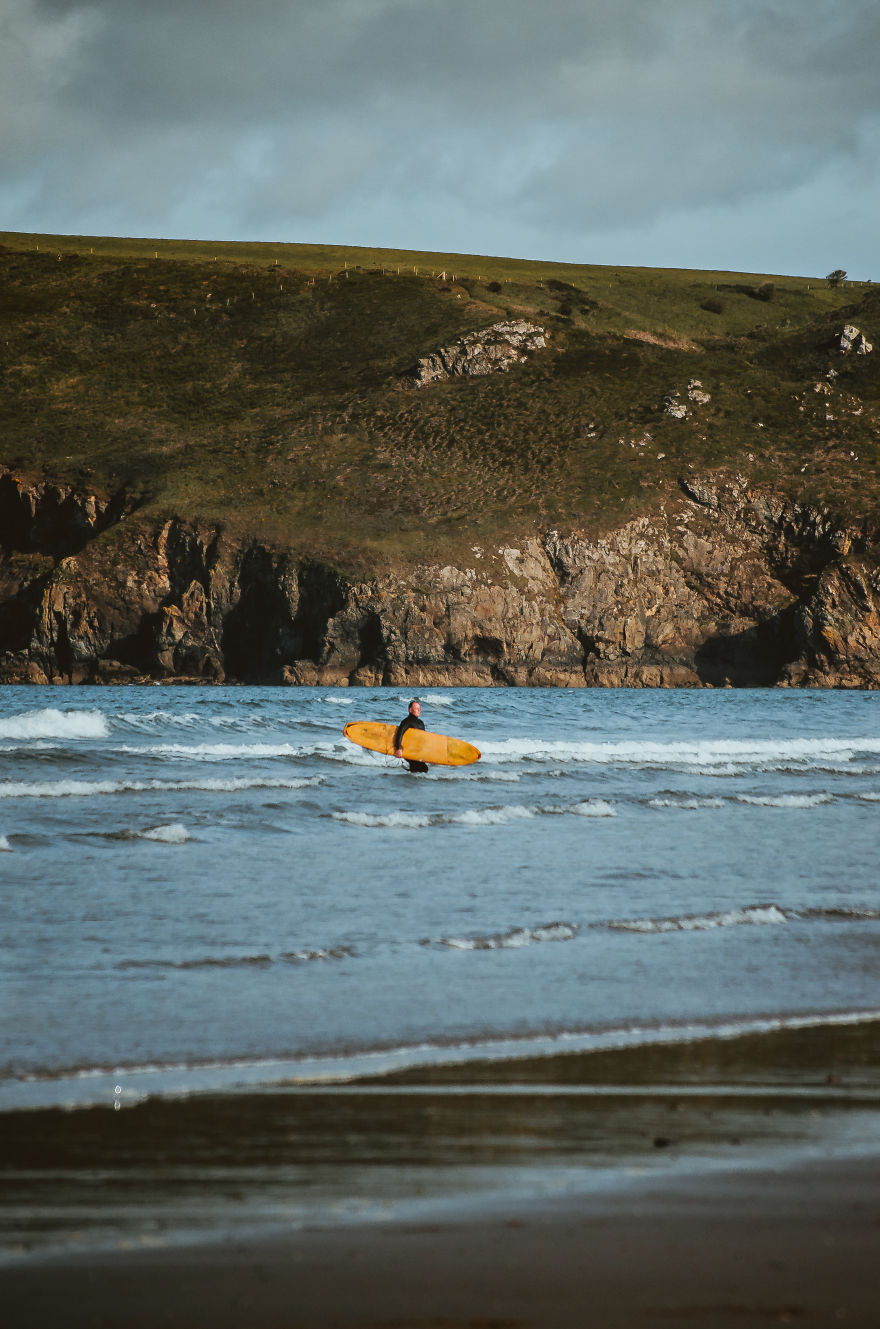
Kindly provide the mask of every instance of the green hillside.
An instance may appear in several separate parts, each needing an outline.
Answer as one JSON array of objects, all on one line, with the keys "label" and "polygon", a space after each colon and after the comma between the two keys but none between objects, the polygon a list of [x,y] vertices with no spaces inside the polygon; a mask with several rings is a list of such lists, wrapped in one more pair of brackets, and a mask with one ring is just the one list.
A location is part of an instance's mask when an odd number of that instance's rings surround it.
[{"label": "green hillside", "polygon": [[[353,568],[454,555],[474,542],[545,524],[597,532],[657,503],[689,471],[727,464],[873,524],[880,513],[880,287],[759,274],[592,267],[493,258],[330,247],[58,237],[0,233],[0,345],[3,379],[0,462],[32,478],[58,478],[135,496],[144,517],[171,514],[214,521]],[[464,334],[509,317],[526,317],[549,330],[549,345],[506,373],[416,388],[403,378],[416,359]],[[834,342],[845,322],[855,323],[878,348],[872,355],[842,357]],[[711,398],[682,420],[664,413],[664,396],[677,391],[683,401],[694,378]]]}]

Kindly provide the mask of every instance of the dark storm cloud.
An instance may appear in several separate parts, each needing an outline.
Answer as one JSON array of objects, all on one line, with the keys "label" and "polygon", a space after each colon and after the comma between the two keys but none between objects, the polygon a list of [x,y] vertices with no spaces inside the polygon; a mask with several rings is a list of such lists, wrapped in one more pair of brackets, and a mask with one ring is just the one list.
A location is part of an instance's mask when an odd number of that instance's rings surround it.
[{"label": "dark storm cloud", "polygon": [[[0,22],[0,207],[6,228],[327,240],[588,258],[618,235],[651,249],[674,214],[685,247],[700,225],[717,228],[719,264],[762,267],[725,248],[750,230],[741,209],[777,201],[780,227],[798,229],[793,266],[809,266],[812,236],[803,190],[820,196],[849,182],[844,212],[877,207],[876,156],[880,135],[880,8],[875,0],[451,0],[440,6],[421,0],[210,0],[5,0]],[[662,257],[629,249],[610,261],[686,263],[683,252]]]}]

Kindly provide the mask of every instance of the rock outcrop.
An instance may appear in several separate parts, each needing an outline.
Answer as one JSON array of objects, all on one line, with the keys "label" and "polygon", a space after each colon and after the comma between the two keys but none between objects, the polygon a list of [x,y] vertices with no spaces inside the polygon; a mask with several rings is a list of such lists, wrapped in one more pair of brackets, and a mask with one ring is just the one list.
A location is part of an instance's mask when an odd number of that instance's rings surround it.
[{"label": "rock outcrop", "polygon": [[[679,391],[673,390],[663,397],[664,413],[676,419],[686,419],[692,414],[692,407],[682,400]],[[695,406],[702,406],[708,404],[711,400],[711,394],[705,391],[701,379],[691,378],[687,387],[687,400]]]},{"label": "rock outcrop", "polygon": [[410,376],[410,380],[420,387],[458,377],[482,376],[505,371],[513,364],[523,362],[529,353],[546,347],[548,333],[541,327],[523,319],[497,323],[486,329],[466,335],[450,345],[419,359]]},{"label": "rock outcrop", "polygon": [[854,351],[858,355],[867,355],[873,351],[873,345],[865,337],[863,332],[856,325],[846,324],[838,337],[838,348],[842,354],[847,355]]},{"label": "rock outcrop", "polygon": [[107,499],[79,491],[74,486],[49,483],[29,484],[0,466],[0,549],[60,556],[75,552],[130,511],[132,506],[123,492]]},{"label": "rock outcrop", "polygon": [[173,519],[151,529],[130,512],[122,496],[112,500],[52,486],[28,486],[5,473],[0,478],[3,524],[0,530],[0,682],[237,681],[300,684],[538,685],[543,686],[880,686],[880,576],[873,537],[730,474],[688,477],[674,501],[593,541],[575,532],[544,531],[499,548],[474,548],[466,566],[428,565],[359,582],[255,540],[230,539],[221,529]]}]

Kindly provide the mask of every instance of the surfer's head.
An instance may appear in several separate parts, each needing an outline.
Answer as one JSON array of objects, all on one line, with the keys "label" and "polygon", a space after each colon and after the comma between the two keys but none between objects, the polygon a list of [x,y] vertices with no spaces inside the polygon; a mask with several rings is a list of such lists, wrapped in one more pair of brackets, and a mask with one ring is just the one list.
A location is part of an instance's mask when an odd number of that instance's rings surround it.
[{"label": "surfer's head", "polygon": [[412,700],[409,704],[408,710],[410,714],[417,718],[420,716],[421,708],[421,703],[417,700]]}]

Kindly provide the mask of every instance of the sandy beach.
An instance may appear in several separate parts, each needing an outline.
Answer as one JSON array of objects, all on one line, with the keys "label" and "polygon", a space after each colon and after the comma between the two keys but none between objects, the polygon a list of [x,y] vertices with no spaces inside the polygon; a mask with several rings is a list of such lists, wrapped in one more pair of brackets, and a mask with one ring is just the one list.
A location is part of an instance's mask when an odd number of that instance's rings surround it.
[{"label": "sandy beach", "polygon": [[795,1168],[704,1176],[671,1184],[654,1181],[578,1201],[425,1224],[364,1224],[341,1229],[306,1231],[281,1238],[227,1241],[208,1247],[107,1255],[89,1260],[52,1261],[5,1271],[2,1282],[9,1324],[24,1329],[113,1326],[235,1329],[295,1326],[299,1329],[563,1329],[587,1326],[620,1329],[649,1324],[723,1329],[742,1324],[802,1324],[813,1329],[880,1323],[880,1160],[876,1156]]},{"label": "sandy beach", "polygon": [[431,1068],[346,1086],[147,1101],[133,1108],[6,1113],[3,1120],[4,1228],[9,1259],[0,1272],[6,1321],[18,1329],[114,1326],[231,1329],[565,1329],[569,1326],[623,1329],[650,1324],[721,1329],[742,1324],[877,1325],[880,1321],[880,1147],[877,1106],[878,1022],[793,1029],[697,1043]]}]

